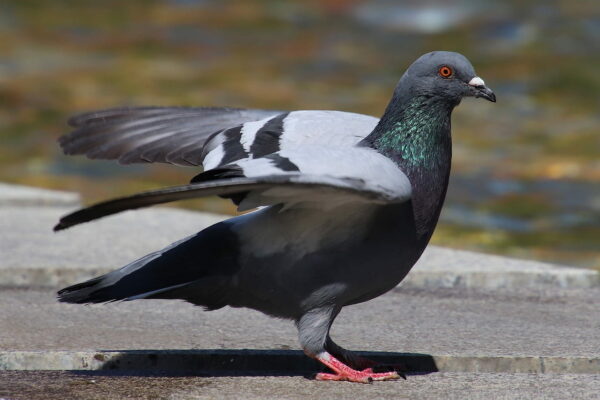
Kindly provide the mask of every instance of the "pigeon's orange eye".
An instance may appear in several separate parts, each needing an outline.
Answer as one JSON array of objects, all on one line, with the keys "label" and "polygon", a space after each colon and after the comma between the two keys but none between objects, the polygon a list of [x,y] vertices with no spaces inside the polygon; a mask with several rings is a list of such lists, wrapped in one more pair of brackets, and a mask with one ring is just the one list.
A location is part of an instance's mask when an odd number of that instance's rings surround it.
[{"label": "pigeon's orange eye", "polygon": [[448,78],[452,76],[453,72],[453,71],[450,67],[446,66],[441,66],[438,72],[440,76],[444,78]]}]

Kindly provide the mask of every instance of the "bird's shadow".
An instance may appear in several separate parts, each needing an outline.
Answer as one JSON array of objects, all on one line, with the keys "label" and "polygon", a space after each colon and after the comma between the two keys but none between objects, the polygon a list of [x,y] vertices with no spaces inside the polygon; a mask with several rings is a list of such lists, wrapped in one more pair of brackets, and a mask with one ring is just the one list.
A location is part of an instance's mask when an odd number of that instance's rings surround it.
[{"label": "bird's shadow", "polygon": [[[185,376],[204,376],[208,377],[231,376],[301,376],[310,377],[326,368],[300,351],[288,350],[206,349],[208,350],[129,350],[123,351],[105,350],[99,351],[94,357],[94,368],[90,370],[79,370],[72,373],[84,375],[139,376],[160,376],[164,377]],[[356,352],[359,355],[385,365],[402,365],[403,372],[408,375],[425,374],[439,371],[432,355],[416,353],[377,352]]]}]

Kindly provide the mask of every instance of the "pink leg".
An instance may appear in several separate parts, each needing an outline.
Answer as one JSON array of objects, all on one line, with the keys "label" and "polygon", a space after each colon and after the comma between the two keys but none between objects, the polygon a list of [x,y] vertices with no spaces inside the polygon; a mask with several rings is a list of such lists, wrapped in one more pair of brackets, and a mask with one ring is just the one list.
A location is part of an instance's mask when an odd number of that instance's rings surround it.
[{"label": "pink leg", "polygon": [[314,357],[319,361],[334,371],[334,374],[328,373],[319,373],[316,377],[317,380],[325,380],[346,381],[362,383],[370,383],[374,381],[390,380],[400,378],[400,376],[396,371],[376,373],[370,368],[365,369],[361,371],[353,369],[340,361],[327,352],[323,352]]}]

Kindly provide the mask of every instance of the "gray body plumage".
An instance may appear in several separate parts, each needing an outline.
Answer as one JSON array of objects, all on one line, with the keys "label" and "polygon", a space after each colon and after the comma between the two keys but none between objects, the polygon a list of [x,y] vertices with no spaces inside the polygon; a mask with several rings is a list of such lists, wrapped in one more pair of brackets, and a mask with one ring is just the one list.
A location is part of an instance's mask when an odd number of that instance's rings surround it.
[{"label": "gray body plumage", "polygon": [[[203,165],[204,170],[187,185],[151,191],[94,205],[61,218],[57,230],[125,210],[186,198],[214,195],[232,199],[241,211],[261,207],[256,211],[226,220],[104,276],[60,290],[60,301],[83,303],[159,298],[185,300],[212,310],[226,306],[252,308],[277,317],[293,319],[298,327],[301,346],[308,355],[318,357],[326,351],[349,365],[360,366],[355,356],[334,344],[329,335],[330,325],[343,306],[367,301],[390,290],[405,277],[425,249],[439,217],[448,182],[451,158],[450,113],[465,95],[496,100],[491,91],[485,87],[463,55],[439,52],[426,54],[406,70],[382,119],[336,111],[298,111],[292,112],[229,109],[141,108],[107,110],[75,117],[71,122],[77,129],[61,139],[61,145],[67,154],[84,154],[92,158],[116,159],[122,162],[165,162],[183,165]],[[438,77],[441,64],[451,66],[454,76]]]}]

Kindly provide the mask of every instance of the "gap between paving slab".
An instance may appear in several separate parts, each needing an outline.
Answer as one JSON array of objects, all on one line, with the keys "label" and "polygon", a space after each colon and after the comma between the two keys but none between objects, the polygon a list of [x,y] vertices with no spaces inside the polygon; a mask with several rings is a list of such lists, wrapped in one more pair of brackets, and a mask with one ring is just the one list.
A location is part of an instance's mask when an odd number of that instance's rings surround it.
[{"label": "gap between paving slab", "polygon": [[[226,375],[294,375],[312,373],[322,370],[322,366],[299,351],[285,350],[135,350],[131,351],[98,351],[92,352],[62,351],[0,351],[0,370],[28,370],[125,371],[176,373],[188,372],[203,375],[219,376]],[[596,374],[600,373],[600,358],[568,357],[557,357],[465,356],[370,352],[359,352],[360,355],[384,364],[403,364],[408,373],[457,372],[530,373],[547,373]]]}]

